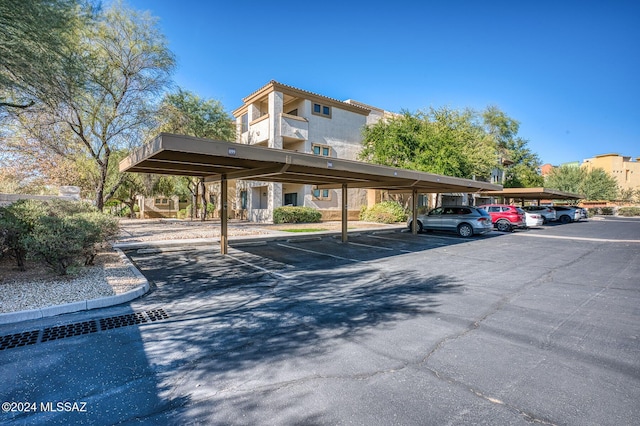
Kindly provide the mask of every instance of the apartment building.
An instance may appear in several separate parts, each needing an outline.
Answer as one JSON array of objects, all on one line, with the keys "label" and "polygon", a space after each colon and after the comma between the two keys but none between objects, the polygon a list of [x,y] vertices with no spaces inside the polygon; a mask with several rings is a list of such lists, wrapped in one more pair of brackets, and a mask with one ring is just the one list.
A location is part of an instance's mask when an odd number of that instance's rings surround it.
[{"label": "apartment building", "polygon": [[[352,100],[342,101],[300,89],[274,81],[270,82],[243,99],[243,104],[233,112],[237,127],[238,143],[255,145],[304,153],[330,158],[356,160],[361,148],[363,127],[374,123],[392,113]],[[314,207],[323,213],[323,220],[339,219],[341,214],[341,190],[325,189],[315,189],[310,185],[249,181],[237,181],[236,185],[237,201],[236,209],[247,211],[247,220],[259,222],[272,222],[274,208],[287,205]],[[357,219],[361,205],[367,205],[368,191],[360,189],[349,189],[349,220]]]},{"label": "apartment building", "polygon": [[598,155],[593,158],[585,159],[581,165],[590,171],[598,168],[602,169],[616,180],[620,188],[624,190],[634,189],[635,190],[640,189],[640,157],[633,159],[628,156],[624,156],[614,153]]}]

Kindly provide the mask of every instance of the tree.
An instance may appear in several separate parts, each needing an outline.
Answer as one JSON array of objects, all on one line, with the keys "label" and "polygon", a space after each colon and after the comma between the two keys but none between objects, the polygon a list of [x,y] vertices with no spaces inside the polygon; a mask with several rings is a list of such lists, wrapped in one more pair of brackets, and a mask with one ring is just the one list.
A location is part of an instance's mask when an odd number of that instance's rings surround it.
[{"label": "tree", "polygon": [[563,165],[559,167],[554,168],[545,178],[544,186],[552,189],[556,189],[561,191],[575,193],[579,193],[581,183],[585,178],[586,170],[580,167]]},{"label": "tree", "polygon": [[475,113],[471,110],[457,111],[446,108],[432,109],[426,112],[418,112],[414,114],[405,111],[399,116],[377,122],[378,123],[363,129],[363,149],[359,155],[360,159],[373,163],[465,178],[488,178],[495,163],[495,145],[485,132]]},{"label": "tree", "polygon": [[[235,140],[235,124],[219,101],[212,99],[204,99],[189,91],[179,88],[176,92],[165,95],[159,110],[159,125],[157,131],[180,134],[202,138],[230,141]],[[188,177],[177,177],[174,186],[182,199],[187,188],[192,200],[192,209],[191,214],[192,220],[197,204],[198,192],[202,197],[201,205],[202,209],[200,218],[205,221],[207,203],[205,197],[205,191],[204,180],[198,180]]]},{"label": "tree", "polygon": [[71,47],[74,30],[80,20],[85,19],[91,11],[87,4],[78,0],[1,0],[0,5],[0,78],[0,112],[7,108],[27,108],[44,98],[50,98],[57,90],[55,83],[57,75],[68,72],[79,67]]},{"label": "tree", "polygon": [[158,131],[162,132],[175,133],[202,138],[230,141],[235,140],[235,124],[225,111],[223,105],[215,99],[204,99],[189,91],[179,88],[176,92],[165,95],[159,110],[159,124]]},{"label": "tree", "polygon": [[74,156],[83,156],[91,159],[94,173],[95,204],[100,210],[123,182],[124,174],[115,179],[111,175],[119,173],[111,166],[111,157],[114,150],[126,149],[138,143],[147,129],[153,125],[156,111],[155,99],[169,85],[169,78],[175,64],[174,56],[167,47],[164,37],[157,29],[155,19],[146,13],[137,13],[118,2],[99,14],[88,24],[78,26],[75,49],[82,57],[82,73],[63,73],[54,80],[59,89],[59,96],[54,100],[15,114],[20,123],[23,134],[52,152],[67,158]]},{"label": "tree", "polygon": [[588,172],[580,187],[580,192],[585,195],[587,200],[616,200],[618,193],[618,185],[616,180],[602,169],[596,168]]},{"label": "tree", "polygon": [[545,177],[545,185],[546,187],[562,191],[576,193],[584,195],[587,200],[616,200],[618,193],[618,186],[616,180],[601,169],[594,169],[589,171],[581,167],[567,166],[562,166],[552,170],[550,174]]},{"label": "tree", "polygon": [[482,114],[487,130],[494,140],[499,154],[509,160],[512,164],[505,169],[505,187],[534,187],[543,185],[544,179],[537,171],[541,162],[538,156],[527,147],[528,141],[517,136],[519,129],[519,122],[509,117],[502,111],[498,108],[494,106],[489,106]]},{"label": "tree", "polygon": [[640,202],[640,188],[636,189],[632,188],[620,188],[619,193],[617,199],[620,201],[627,203],[635,203]]}]

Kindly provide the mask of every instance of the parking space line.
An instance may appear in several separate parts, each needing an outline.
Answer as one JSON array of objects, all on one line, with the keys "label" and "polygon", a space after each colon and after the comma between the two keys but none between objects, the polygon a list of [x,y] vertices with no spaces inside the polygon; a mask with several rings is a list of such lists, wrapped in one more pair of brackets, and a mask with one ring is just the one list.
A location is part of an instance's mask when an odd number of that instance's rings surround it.
[{"label": "parking space line", "polygon": [[[398,249],[387,247],[369,245],[367,244],[357,243],[350,241],[349,244],[359,246],[371,248],[380,249],[391,251],[398,251],[406,253],[412,253],[414,252],[408,250]],[[382,239],[391,240],[388,238],[384,238]]]},{"label": "parking space line", "polygon": [[371,248],[380,249],[391,251],[395,250],[395,249],[387,247],[379,246],[367,245],[369,244],[356,243],[351,241],[350,240],[348,244],[351,245],[359,246]]},{"label": "parking space line", "polygon": [[338,259],[345,260],[358,263],[363,262],[360,260],[358,260],[339,256],[317,251],[291,246],[284,244],[276,244],[279,246],[291,249],[296,250],[302,251],[314,254],[327,256],[332,257]]},{"label": "parking space line", "polygon": [[[241,259],[228,253],[227,255],[231,258],[240,263],[244,264],[253,268],[269,274],[278,278],[288,279],[292,278],[291,277],[262,267],[247,261]],[[230,251],[233,250],[239,252],[239,250],[230,249]]]},{"label": "parking space line", "polygon": [[[374,238],[386,240],[393,241],[397,242],[399,240],[394,238],[382,237],[378,236],[370,235],[371,238]],[[438,242],[436,242],[430,241],[431,244],[436,245],[444,246],[449,244]],[[405,252],[411,253],[415,252],[413,251],[407,251]],[[444,239],[441,237],[437,237],[437,236],[434,238],[439,238]],[[431,235],[430,238],[432,237]]]}]

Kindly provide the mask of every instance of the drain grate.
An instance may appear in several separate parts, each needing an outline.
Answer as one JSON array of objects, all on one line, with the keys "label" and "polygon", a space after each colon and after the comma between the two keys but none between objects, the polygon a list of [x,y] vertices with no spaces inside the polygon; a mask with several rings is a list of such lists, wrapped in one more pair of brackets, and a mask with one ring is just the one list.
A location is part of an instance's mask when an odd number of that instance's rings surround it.
[{"label": "drain grate", "polygon": [[39,334],[39,330],[32,331],[13,334],[0,337],[0,350],[10,349],[12,348],[35,344],[37,342]]},{"label": "drain grate", "polygon": [[97,332],[98,331],[97,326],[95,321],[86,321],[84,322],[46,328],[45,327],[41,341],[43,342],[81,335]]},{"label": "drain grate", "polygon": [[[99,319],[45,328],[42,332],[42,337],[39,342],[44,342],[93,333],[127,326],[136,325],[168,319],[169,315],[162,309],[156,309],[145,311]],[[2,336],[0,336],[0,351],[38,343],[40,335],[40,330],[31,331]]]},{"label": "drain grate", "polygon": [[148,322],[144,314],[145,313],[133,313],[124,315],[101,319],[100,320],[100,326],[102,330],[105,330],[117,328],[134,325],[137,325]]},{"label": "drain grate", "polygon": [[168,314],[162,309],[154,309],[156,310],[146,311],[147,315],[152,322],[161,320],[169,318]]}]

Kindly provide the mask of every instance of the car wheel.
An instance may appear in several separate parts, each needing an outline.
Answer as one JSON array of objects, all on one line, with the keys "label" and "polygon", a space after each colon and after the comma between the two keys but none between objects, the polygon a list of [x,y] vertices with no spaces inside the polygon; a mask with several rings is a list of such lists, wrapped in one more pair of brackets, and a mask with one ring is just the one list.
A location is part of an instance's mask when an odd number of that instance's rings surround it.
[{"label": "car wheel", "polygon": [[512,227],[510,222],[506,220],[498,220],[500,221],[496,222],[496,227],[498,231],[505,232],[510,232]]},{"label": "car wheel", "polygon": [[548,224],[548,220],[545,215],[544,217],[543,215],[543,225],[544,225]]},{"label": "car wheel", "polygon": [[[422,233],[423,231],[423,226],[421,222],[419,221],[418,220],[416,225],[417,227],[417,231],[418,233]],[[409,228],[411,231],[412,227],[412,221],[409,225]]]},{"label": "car wheel", "polygon": [[459,236],[464,237],[471,237],[473,234],[473,229],[469,224],[463,223],[458,226],[458,232]]},{"label": "car wheel", "polygon": [[566,215],[562,215],[559,220],[563,224],[567,224],[571,222],[571,220],[570,216]]}]

